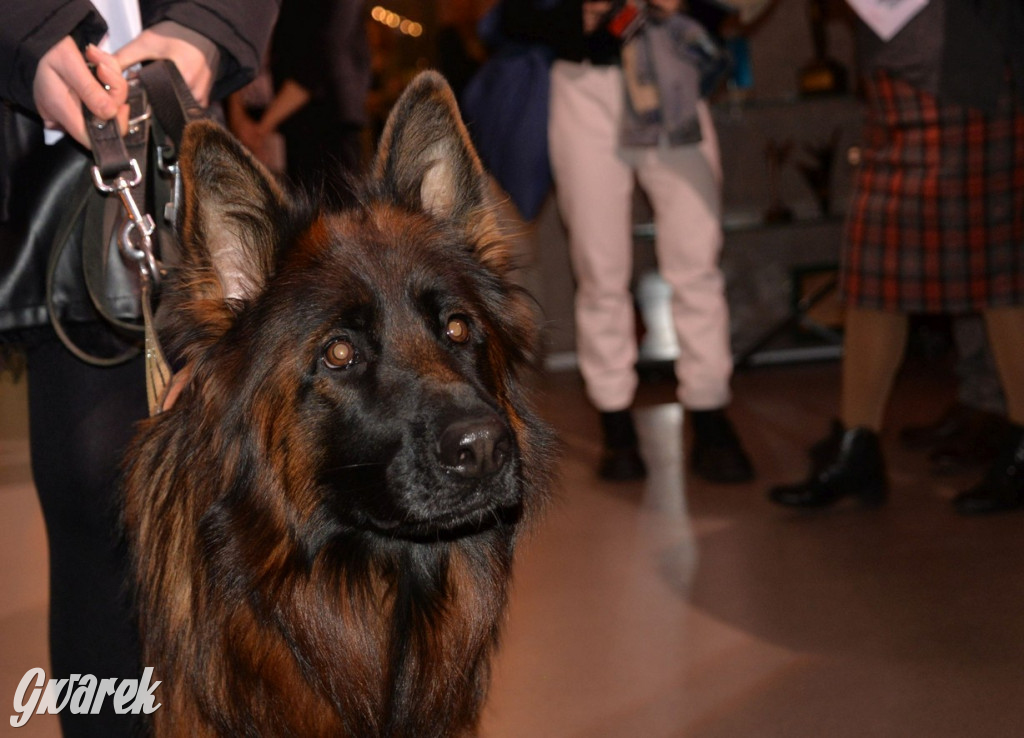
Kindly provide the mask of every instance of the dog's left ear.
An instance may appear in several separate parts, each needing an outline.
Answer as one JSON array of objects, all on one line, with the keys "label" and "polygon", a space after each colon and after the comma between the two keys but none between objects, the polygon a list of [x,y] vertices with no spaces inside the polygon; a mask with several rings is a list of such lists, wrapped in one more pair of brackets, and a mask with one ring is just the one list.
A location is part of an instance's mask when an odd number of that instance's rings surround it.
[{"label": "dog's left ear", "polygon": [[442,76],[436,72],[427,71],[421,73],[410,83],[393,108],[383,132],[374,167],[375,176],[397,195],[399,201],[414,208],[421,208],[439,217],[453,220],[463,226],[475,225],[481,218],[494,218],[487,210],[488,180],[463,123],[452,91]]},{"label": "dog's left ear", "polygon": [[184,265],[192,275],[185,288],[201,293],[194,296],[222,300],[227,305],[252,298],[261,291],[274,268],[279,240],[278,228],[287,205],[287,198],[273,176],[223,128],[209,121],[190,123],[183,137],[180,161],[185,192],[185,204],[179,220]]}]

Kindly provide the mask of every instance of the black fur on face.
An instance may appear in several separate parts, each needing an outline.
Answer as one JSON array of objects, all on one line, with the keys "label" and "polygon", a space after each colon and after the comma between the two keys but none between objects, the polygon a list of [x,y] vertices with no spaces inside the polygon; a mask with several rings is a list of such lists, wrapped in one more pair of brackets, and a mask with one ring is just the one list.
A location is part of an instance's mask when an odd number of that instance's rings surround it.
[{"label": "black fur on face", "polygon": [[[214,366],[226,363],[242,379],[237,386],[218,385],[220,412],[237,415],[241,425],[246,404],[280,409],[261,413],[264,444],[286,444],[290,454],[315,459],[322,514],[336,524],[386,535],[428,539],[453,536],[517,520],[523,503],[522,435],[530,431],[520,400],[519,376],[531,363],[536,340],[533,312],[524,295],[508,281],[509,264],[486,197],[486,178],[460,127],[452,127],[450,104],[436,89],[426,86],[403,102],[411,114],[392,116],[371,179],[361,188],[357,205],[341,213],[323,213],[292,203],[228,136],[211,125],[189,133],[204,140],[191,148],[200,153],[187,164],[195,193],[182,221],[188,262],[170,331],[175,351],[197,362],[197,371],[219,379],[233,372]],[[302,416],[302,437],[282,439],[273,422],[284,418],[285,408]],[[248,360],[261,354],[275,359],[263,367]],[[296,387],[297,397],[264,396]],[[290,371],[290,381],[275,375]]]},{"label": "black fur on face", "polygon": [[[420,215],[393,208],[370,207],[335,216],[302,233],[301,259],[283,263],[267,310],[287,312],[289,303],[302,300],[317,306],[301,325],[282,331],[294,344],[283,351],[302,356],[303,392],[297,403],[319,436],[312,441],[326,450],[319,458],[326,507],[340,524],[391,535],[432,538],[456,535],[516,518],[523,499],[518,439],[508,412],[499,399],[513,389],[504,371],[493,368],[495,356],[525,362],[524,343],[533,339],[516,325],[491,317],[509,313],[510,290],[481,266],[457,232]],[[295,284],[295,294],[278,286],[280,282]]]}]

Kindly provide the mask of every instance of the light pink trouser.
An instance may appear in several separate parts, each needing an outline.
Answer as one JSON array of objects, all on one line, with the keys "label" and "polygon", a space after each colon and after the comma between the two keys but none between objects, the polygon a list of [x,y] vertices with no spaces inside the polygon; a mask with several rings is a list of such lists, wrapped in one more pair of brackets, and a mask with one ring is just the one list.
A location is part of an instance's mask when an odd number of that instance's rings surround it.
[{"label": "light pink trouser", "polygon": [[632,404],[637,384],[635,365],[638,354],[630,283],[632,271],[632,197],[635,175],[652,203],[656,227],[655,248],[661,275],[672,288],[672,314],[680,351],[675,367],[680,402],[688,409],[701,410],[723,407],[729,402],[732,362],[724,278],[718,264],[721,247],[721,171],[715,131],[706,105],[699,108],[703,139],[699,145],[622,148],[617,141],[623,104],[623,84],[620,68],[556,61],[552,68],[549,128],[549,145],[559,208],[569,233],[571,259],[577,283],[575,303],[578,360],[590,400],[601,411],[621,410]]}]

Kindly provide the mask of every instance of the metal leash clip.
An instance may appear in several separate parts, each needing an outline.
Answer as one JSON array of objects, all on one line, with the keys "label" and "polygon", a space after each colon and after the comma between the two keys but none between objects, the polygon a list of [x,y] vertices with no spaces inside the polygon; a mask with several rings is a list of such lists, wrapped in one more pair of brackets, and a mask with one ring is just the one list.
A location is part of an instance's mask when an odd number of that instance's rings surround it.
[{"label": "metal leash clip", "polygon": [[106,194],[116,193],[120,198],[127,216],[118,233],[118,244],[121,252],[127,259],[136,263],[143,278],[159,283],[160,274],[153,248],[152,236],[156,226],[153,218],[150,214],[142,212],[132,193],[132,189],[141,182],[142,176],[137,160],[133,158],[129,162],[132,174],[132,180],[119,175],[112,183],[105,182],[98,166],[93,166],[92,171],[93,182],[100,191]]},{"label": "metal leash clip", "polygon": [[[161,273],[154,249],[152,237],[156,227],[153,217],[140,208],[132,190],[143,181],[143,173],[137,158],[130,156],[125,139],[121,136],[116,120],[103,121],[87,114],[86,120],[96,162],[91,171],[94,185],[104,194],[118,194],[123,206],[125,218],[117,237],[119,249],[126,260],[136,264],[142,279],[154,285],[159,283]],[[129,120],[127,138],[142,137],[142,155],[145,155],[145,143],[148,132],[143,130],[151,115],[144,91],[136,76],[129,80],[129,106],[133,117]],[[113,176],[104,177],[104,172],[118,172]]]}]

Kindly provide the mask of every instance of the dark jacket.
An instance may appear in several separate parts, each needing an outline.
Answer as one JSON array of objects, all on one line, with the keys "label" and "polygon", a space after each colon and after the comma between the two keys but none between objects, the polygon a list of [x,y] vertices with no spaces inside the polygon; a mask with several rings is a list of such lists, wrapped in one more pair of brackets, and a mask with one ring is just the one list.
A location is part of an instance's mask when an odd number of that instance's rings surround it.
[{"label": "dark jacket", "polygon": [[[260,58],[266,47],[281,0],[139,0],[144,28],[166,20],[176,22],[201,34],[217,44],[221,52],[220,66],[212,93],[213,98],[220,98],[252,79],[259,69]],[[82,44],[98,42],[107,30],[103,19],[88,0],[21,0],[5,4],[4,17],[0,25],[0,97],[30,111],[34,110],[32,83],[40,58],[56,43],[69,34]]]},{"label": "dark jacket", "polygon": [[1018,0],[931,0],[928,4],[888,42],[883,41],[863,22],[859,23],[857,42],[862,71],[883,68],[917,88],[935,95],[944,101],[987,111],[995,110],[997,101],[1011,83],[1010,71],[1018,94],[1022,95],[1024,75],[1024,5]]},{"label": "dark jacket", "polygon": [[587,60],[595,64],[613,64],[619,61],[620,42],[603,28],[589,35],[584,35],[582,24],[582,0],[504,0],[501,5],[500,35],[511,41],[542,44],[552,49],[556,58],[576,62]]},{"label": "dark jacket", "polygon": [[365,125],[367,121],[366,101],[371,79],[371,57],[367,33],[365,29],[366,17],[363,4],[352,0],[308,0],[300,4],[292,0],[283,8],[271,42],[271,67],[276,87],[289,77],[309,91],[313,97],[311,110],[329,119],[331,124]]}]

